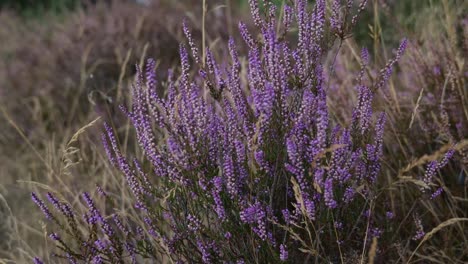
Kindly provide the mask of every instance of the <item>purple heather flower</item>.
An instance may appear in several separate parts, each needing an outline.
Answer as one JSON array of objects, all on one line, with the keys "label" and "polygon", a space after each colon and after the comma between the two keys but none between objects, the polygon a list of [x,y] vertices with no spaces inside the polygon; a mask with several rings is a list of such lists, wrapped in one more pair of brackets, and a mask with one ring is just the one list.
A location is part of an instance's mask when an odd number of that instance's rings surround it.
[{"label": "purple heather flower", "polygon": [[353,115],[357,120],[353,122],[359,121],[359,128],[362,135],[366,133],[369,127],[371,122],[372,112],[372,106],[373,94],[371,90],[367,87],[363,85],[358,87],[358,100],[356,108],[354,111]]},{"label": "purple heather flower", "polygon": [[114,236],[114,231],[112,227],[108,224],[107,220],[103,218],[101,214],[95,205],[94,202],[90,196],[86,191],[82,196],[85,201],[87,204],[89,209],[89,213],[87,219],[88,223],[91,224],[96,224],[99,222],[101,223],[101,227],[106,235],[110,237]]},{"label": "purple heather flower", "polygon": [[425,184],[429,185],[432,181],[432,180],[436,173],[438,166],[438,162],[436,161],[432,161],[427,165],[423,180]]},{"label": "purple heather flower", "polygon": [[237,176],[235,173],[234,168],[234,163],[232,158],[230,154],[226,152],[227,156],[226,155],[225,158],[223,166],[223,170],[225,179],[227,183],[227,188],[228,192],[231,196],[232,200],[233,199],[238,195],[238,191]]},{"label": "purple heather flower", "polygon": [[39,258],[35,257],[33,259],[33,263],[36,264],[44,264],[44,262],[42,262]]},{"label": "purple heather flower", "polygon": [[94,264],[102,264],[104,263],[102,259],[99,255],[97,255],[93,257],[92,262]]},{"label": "purple heather flower", "polygon": [[106,242],[107,241],[105,241],[101,239],[97,239],[94,243],[94,244],[99,250],[104,251],[105,251],[108,246]]},{"label": "purple heather flower", "polygon": [[256,0],[248,0],[248,4],[249,2],[252,17],[256,26],[260,28],[263,26],[263,20],[261,19],[260,12],[258,5],[258,1]]},{"label": "purple heather flower", "polygon": [[212,262],[211,258],[212,259],[211,253],[209,252],[209,248],[207,248],[207,247],[202,240],[198,239],[197,242],[197,246],[200,252],[201,252],[202,258],[203,263],[210,263]]},{"label": "purple heather flower", "polygon": [[413,240],[420,240],[423,236],[424,238],[425,233],[422,225],[421,220],[418,215],[417,217],[416,215],[414,222],[415,220],[415,225],[417,230],[415,235],[413,236]]},{"label": "purple heather flower", "polygon": [[48,208],[38,196],[34,193],[31,194],[33,202],[39,207],[44,214],[47,219],[52,220],[53,218],[53,217]]},{"label": "purple heather flower", "polygon": [[340,15],[340,6],[341,8],[340,2],[342,1],[338,0],[333,0],[332,5],[332,9],[331,7],[332,14],[330,18],[330,22],[332,30],[337,31],[335,32],[341,33],[341,23],[342,23]]},{"label": "purple heather flower", "polygon": [[60,237],[59,236],[57,233],[52,233],[48,236],[53,240],[56,241],[60,241]]},{"label": "purple heather flower", "polygon": [[78,263],[75,258],[71,255],[67,253],[67,254],[66,256],[69,262],[69,264],[78,264]]},{"label": "purple heather flower", "polygon": [[366,218],[370,218],[371,216],[372,211],[369,209],[368,209],[364,211],[364,215]]},{"label": "purple heather flower", "polygon": [[361,61],[362,65],[366,66],[367,65],[369,64],[369,58],[370,60],[369,52],[367,48],[362,48],[361,53]]},{"label": "purple heather flower", "polygon": [[49,191],[46,195],[46,196],[49,201],[57,210],[62,211],[61,205],[57,198],[51,193]]},{"label": "purple heather flower", "polygon": [[311,28],[312,32],[316,38],[315,41],[318,41],[315,43],[317,43],[322,39],[324,30],[326,5],[325,0],[317,0],[313,11],[310,23],[311,23]]},{"label": "purple heather flower", "polygon": [[194,56],[195,63],[199,64],[200,63],[200,59],[198,53],[198,48],[196,47],[194,42],[190,31],[185,20],[183,22],[183,30],[186,37],[189,43],[190,49],[191,47],[193,58]]},{"label": "purple heather flower", "polygon": [[315,205],[314,201],[311,200],[305,192],[303,195],[304,204],[307,214],[310,219],[315,220],[315,214],[316,212]]},{"label": "purple heather flower", "polygon": [[284,209],[280,212],[282,212],[283,218],[286,224],[289,225],[291,220],[291,216],[289,211],[288,209]]},{"label": "purple heather flower", "polygon": [[109,160],[113,166],[117,166],[117,162],[115,158],[107,141],[107,138],[105,134],[103,133],[101,134],[102,142],[103,146]]},{"label": "purple heather flower", "polygon": [[159,238],[160,236],[158,232],[156,231],[157,229],[153,223],[152,219],[148,217],[144,217],[144,221],[148,227],[148,233],[152,236],[156,238]]},{"label": "purple heather flower", "polygon": [[288,255],[287,246],[283,244],[281,244],[280,247],[280,260],[282,261],[286,261],[288,259]]},{"label": "purple heather flower", "polygon": [[124,227],[124,225],[119,218],[119,216],[115,214],[113,216],[113,220],[116,225],[120,231],[121,231],[127,236],[128,236],[130,232],[129,231],[125,225]]},{"label": "purple heather flower", "polygon": [[246,24],[242,22],[239,22],[239,29],[241,36],[247,45],[251,48],[255,47],[256,44],[248,30]]},{"label": "purple heather flower", "polygon": [[242,222],[250,224],[256,224],[257,226],[252,227],[252,229],[262,240],[266,240],[267,238],[266,223],[266,213],[259,202],[256,203],[246,208],[240,212],[240,217]]},{"label": "purple heather flower", "polygon": [[438,189],[432,194],[430,199],[433,200],[439,196],[443,191],[443,188],[442,187],[438,187],[440,188],[436,188]]},{"label": "purple heather flower", "polygon": [[189,214],[187,218],[189,222],[188,225],[189,230],[191,230],[193,232],[197,232],[201,227],[201,221],[193,215]]},{"label": "purple heather flower", "polygon": [[132,243],[125,243],[125,249],[129,252],[132,262],[132,263],[136,263],[136,252],[137,254],[135,247]]},{"label": "purple heather flower", "polygon": [[375,88],[377,90],[383,87],[387,82],[391,75],[393,65],[400,59],[404,52],[407,46],[407,40],[405,39],[404,38],[401,42],[394,59],[390,60],[380,72],[379,75],[379,80]]},{"label": "purple heather flower", "polygon": [[[146,82],[147,88],[153,93],[157,91],[155,91],[157,83],[155,69],[156,71],[156,62],[154,59],[150,58],[147,60],[146,69]],[[153,100],[157,99],[157,96],[152,96],[151,99],[153,99]]]},{"label": "purple heather flower", "polygon": [[92,217],[101,218],[101,216],[99,212],[94,203],[94,202],[90,196],[86,191],[82,196],[88,206],[90,213],[94,216]]},{"label": "purple heather flower", "polygon": [[372,229],[371,227],[369,234],[370,232],[370,237],[374,237],[378,238],[382,235],[383,231],[380,228],[374,227]]},{"label": "purple heather flower", "polygon": [[[353,16],[351,21],[351,25],[356,25],[357,21],[359,17],[359,16],[365,8],[367,4],[368,0],[362,0],[360,4],[359,5],[358,9],[357,14]],[[352,5],[350,3],[350,2],[348,2],[348,6]]]},{"label": "purple heather flower", "polygon": [[102,197],[106,197],[107,195],[103,189],[102,188],[102,187],[96,184],[96,189],[99,195],[104,196]]},{"label": "purple heather flower", "polygon": [[350,203],[353,199],[356,193],[355,188],[354,188],[350,186],[351,187],[347,187],[344,194],[344,202],[346,203]]},{"label": "purple heather flower", "polygon": [[438,163],[437,168],[438,169],[440,170],[441,168],[445,167],[453,156],[456,150],[452,149],[448,151],[447,151],[442,160]]},{"label": "purple heather flower", "polygon": [[248,223],[250,224],[255,223],[262,213],[262,209],[260,204],[259,203],[255,203],[255,204],[250,206],[246,208],[240,212],[240,218],[244,223]]},{"label": "purple heather flower", "polygon": [[[113,130],[111,126],[105,122],[104,125],[110,144],[111,142],[112,150],[114,151],[116,158],[119,158],[121,154],[120,155],[120,151],[118,147],[117,141],[114,134]],[[112,162],[112,159],[111,160]],[[116,163],[116,160],[115,161]]]},{"label": "purple heather flower", "polygon": [[394,213],[391,211],[387,211],[386,214],[386,218],[389,219],[393,219],[394,217]]},{"label": "purple heather flower", "polygon": [[292,7],[288,5],[284,5],[284,9],[283,24],[285,31],[289,31],[291,25],[293,20],[293,12],[294,12]]},{"label": "purple heather flower", "polygon": [[325,184],[324,186],[325,190],[324,191],[324,195],[325,203],[328,208],[332,209],[336,208],[338,204],[337,203],[334,199],[333,196],[333,178],[330,177],[325,180]]},{"label": "purple heather flower", "polygon": [[265,159],[264,152],[261,150],[259,150],[254,153],[254,155],[255,161],[259,164],[260,168],[266,171],[269,171],[269,165],[267,161]]},{"label": "purple heather flower", "polygon": [[215,204],[215,210],[219,219],[222,221],[226,220],[226,215],[223,203],[222,203],[220,195],[219,190],[213,190],[212,194]]},{"label": "purple heather flower", "polygon": [[385,124],[386,120],[386,116],[385,112],[381,112],[383,113],[380,113],[377,121],[375,127],[375,144],[378,152],[377,153],[380,159],[381,154],[382,156],[383,150],[383,137]]},{"label": "purple heather flower", "polygon": [[343,227],[343,223],[341,222],[334,222],[334,228],[338,229],[336,230],[341,230]]}]

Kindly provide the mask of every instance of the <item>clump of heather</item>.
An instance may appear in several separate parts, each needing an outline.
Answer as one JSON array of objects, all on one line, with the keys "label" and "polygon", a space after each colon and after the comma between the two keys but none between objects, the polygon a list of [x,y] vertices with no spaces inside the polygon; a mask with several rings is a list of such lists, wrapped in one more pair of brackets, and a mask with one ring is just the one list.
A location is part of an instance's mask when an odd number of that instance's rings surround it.
[{"label": "clump of heather", "polygon": [[[384,135],[384,166],[380,184],[389,216],[394,224],[387,225],[386,230],[394,230],[395,251],[403,252],[411,248],[411,243],[404,239],[398,239],[413,233],[412,241],[419,244],[429,231],[451,218],[462,219],[467,217],[466,196],[466,167],[468,154],[466,103],[466,67],[465,63],[466,45],[463,14],[456,16],[456,3],[450,3],[447,9],[434,9],[434,13],[427,17],[421,16],[422,23],[417,32],[409,33],[406,52],[399,61],[392,79],[386,86],[369,94],[373,99],[372,106],[374,110],[385,111],[387,115],[387,125]],[[341,49],[333,62],[334,68],[325,71],[330,84],[329,93],[333,93],[333,97],[329,97],[329,107],[342,123],[347,121],[353,114],[345,106],[355,104],[363,94],[359,88],[349,92],[349,87],[354,85],[358,80],[350,72],[360,73],[363,61],[355,58],[360,49],[351,44]],[[466,259],[465,245],[467,238],[462,226],[450,228],[426,242],[418,249],[419,257],[428,261],[440,260],[446,262],[441,255],[451,256],[450,262]],[[371,87],[380,72],[373,70],[388,54],[399,54],[398,49],[392,51],[379,44],[370,53],[374,54],[365,69],[363,82]],[[410,31],[395,22],[395,27],[402,31]],[[443,21],[435,18],[441,15],[449,19]],[[388,35],[388,27],[383,34]]]},{"label": "clump of heather", "polygon": [[[468,72],[464,62],[468,52],[466,48],[466,40],[459,36],[453,36],[454,40],[450,39],[450,33],[441,33],[436,40],[427,37],[423,44],[413,41],[409,47],[409,52],[402,64],[402,71],[400,75],[401,87],[407,88],[400,93],[405,96],[401,104],[412,108],[412,118],[409,129],[423,132],[426,136],[423,140],[439,137],[441,142],[456,142],[468,138],[468,110],[467,106],[468,100],[468,95],[466,87],[466,80]],[[463,29],[461,35],[466,35],[467,31],[466,20],[459,19],[457,26]]]},{"label": "clump of heather", "polygon": [[[169,260],[179,263],[261,263],[317,261],[322,262],[346,262],[369,251],[373,238],[379,239],[379,254],[397,255],[384,250],[390,249],[394,230],[390,228],[395,211],[385,210],[385,202],[378,185],[382,167],[386,113],[374,112],[372,104],[375,92],[383,87],[389,78],[393,64],[401,57],[406,46],[405,40],[371,85],[362,82],[368,59],[367,51],[362,52],[362,70],[356,77],[358,96],[356,105],[350,109],[351,117],[339,124],[330,112],[327,104],[328,92],[324,71],[324,60],[337,38],[345,39],[367,1],[354,8],[353,1],[334,1],[329,16],[325,0],[318,0],[312,8],[303,0],[279,7],[266,3],[261,8],[256,0],[249,1],[256,31],[250,31],[244,23],[238,25],[248,51],[243,57],[239,53],[238,43],[230,39],[227,46],[229,58],[219,63],[210,49],[200,50],[186,25],[184,29],[189,45],[180,44],[181,72],[170,71],[166,83],[156,80],[155,60],[148,60],[145,70],[138,68],[133,91],[133,101],[130,107],[121,107],[133,125],[137,139],[145,158],[134,158],[120,148],[118,136],[110,124],[105,124],[103,142],[111,164],[124,176],[133,197],[135,213],[129,217],[103,212],[87,192],[81,197],[88,209],[81,217],[69,205],[48,194],[48,199],[55,209],[55,213],[34,193],[33,198],[49,220],[62,229],[62,234],[51,233],[50,238],[55,241],[59,251],[56,255],[70,262],[116,263],[139,262],[144,259]],[[446,164],[445,160],[429,164],[423,180],[425,188],[431,188],[433,175]],[[411,234],[406,239],[421,238],[423,224],[420,220],[414,230],[420,229],[418,234]],[[101,199],[114,204],[114,198],[99,188]],[[58,219],[57,213],[67,219]]]}]

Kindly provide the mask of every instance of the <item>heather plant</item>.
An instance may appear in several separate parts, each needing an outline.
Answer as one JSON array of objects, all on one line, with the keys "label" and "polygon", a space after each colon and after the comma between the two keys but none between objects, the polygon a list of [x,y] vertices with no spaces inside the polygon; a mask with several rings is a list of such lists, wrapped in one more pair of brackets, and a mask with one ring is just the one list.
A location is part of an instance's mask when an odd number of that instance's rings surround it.
[{"label": "heather plant", "polygon": [[[251,0],[249,4],[256,31],[251,31],[244,23],[239,23],[239,30],[248,51],[245,57],[239,55],[237,44],[231,37],[227,46],[229,57],[219,62],[210,48],[200,50],[186,24],[183,28],[189,45],[180,44],[181,69],[169,71],[167,80],[163,83],[156,78],[156,61],[148,60],[144,71],[137,66],[131,106],[121,108],[133,125],[143,158],[123,150],[118,131],[109,123],[104,124],[103,144],[110,162],[125,178],[128,188],[133,195],[131,216],[111,211],[122,203],[117,194],[97,188],[98,198],[84,192],[81,198],[86,210],[75,211],[70,203],[59,199],[51,193],[46,194],[50,207],[34,192],[32,198],[58,233],[53,232],[48,235],[58,248],[55,256],[69,262],[117,263],[140,262],[149,259],[182,263],[226,263],[325,262],[349,262],[373,258],[401,259],[393,244],[399,240],[408,241],[426,239],[425,229],[419,215],[413,214],[415,225],[400,230],[394,216],[400,213],[386,203],[386,194],[381,182],[385,146],[384,141],[387,113],[374,111],[373,101],[390,77],[394,65],[402,56],[407,44],[406,40],[402,41],[394,56],[372,80],[365,80],[369,56],[365,48],[360,55],[361,68],[353,84],[357,91],[357,102],[349,110],[350,116],[341,121],[331,114],[328,104],[329,81],[324,74],[325,59],[336,41],[340,44],[349,34],[366,4],[365,0],[355,8],[352,1],[333,1],[328,14],[326,1],[320,0],[311,8],[302,0],[279,6]],[[429,162],[422,179],[417,181],[420,193],[435,198],[441,193],[434,182],[434,175],[447,165],[454,151],[450,150]],[[106,207],[100,209],[96,200],[105,200]]]},{"label": "heather plant", "polygon": [[[396,19],[394,28],[384,30],[408,32],[409,40],[407,54],[402,58],[394,78],[390,79],[390,84],[387,89],[383,89],[375,105],[381,109],[385,109],[391,119],[392,129],[387,133],[399,139],[399,143],[387,145],[392,157],[391,161],[397,166],[403,162],[435,152],[437,149],[463,142],[467,137],[467,121],[466,67],[465,63],[466,51],[466,28],[462,9],[456,10],[457,2],[443,1],[437,5],[424,8],[415,27],[419,30],[413,32],[409,26],[405,27],[400,19]],[[356,101],[357,93],[348,94],[344,91],[355,80],[348,72],[359,72],[359,65],[355,55],[358,51],[355,44],[347,42],[347,47],[341,50],[334,62],[335,67],[332,72],[326,72],[331,82],[330,86],[335,95],[331,101],[333,111],[341,120],[349,118],[350,114],[341,105],[351,105]],[[449,174],[457,175],[446,180],[453,186],[456,180],[460,186],[466,173],[466,148],[461,147],[455,156],[455,161]],[[372,64],[375,68],[390,52],[385,47],[386,43],[382,43],[381,36],[374,34],[374,54],[382,54],[373,56]],[[385,20],[393,19],[392,15],[387,13],[398,3],[389,2],[381,8]],[[370,80],[374,80],[379,73],[370,69],[365,73]],[[381,26],[376,24],[371,31],[378,31]],[[388,35],[384,31],[381,35]]]},{"label": "heather plant", "polygon": [[[403,26],[386,8],[381,8],[387,19],[394,19],[395,29],[389,30],[404,32],[409,38],[407,52],[401,59],[394,75],[386,86],[374,95],[373,107],[387,113],[388,125],[384,135],[384,173],[380,183],[390,187],[384,191],[391,208],[394,220],[400,223],[396,229],[396,233],[400,234],[401,229],[407,229],[405,233],[415,233],[415,241],[422,241],[423,233],[414,229],[417,225],[421,231],[442,225],[447,219],[467,217],[466,196],[466,156],[467,150],[466,119],[466,84],[464,56],[466,52],[463,47],[465,42],[463,22],[463,9],[457,9],[457,2],[441,1],[440,6],[427,7],[420,15],[415,32]],[[329,105],[332,113],[342,122],[352,116],[345,106],[353,105],[359,98],[359,90],[349,91],[349,87],[355,82],[355,78],[348,73],[360,71],[359,50],[353,40],[348,39],[333,62],[334,68],[325,72],[330,84],[330,91],[334,96],[329,99]],[[446,230],[435,239],[425,242],[418,257],[427,261],[454,262],[466,259],[466,233],[461,227]],[[384,46],[389,44],[379,34],[388,35],[388,27],[378,34],[380,26],[377,22],[371,29],[374,40],[373,55],[365,74],[368,83],[376,79],[380,72],[373,70],[392,52]],[[445,154],[452,157],[443,169],[434,172],[438,159],[442,159]],[[396,244],[399,251],[409,245],[402,240]],[[429,186],[422,187],[428,177],[433,181]],[[402,185],[402,182],[411,183]]]},{"label": "heather plant", "polygon": [[[419,36],[425,41],[411,43],[408,56],[402,63],[402,70],[400,77],[402,87],[407,87],[404,92],[410,97],[417,98],[417,108],[414,112],[413,121],[410,128],[417,126],[430,138],[441,136],[442,141],[455,142],[468,138],[468,110],[467,106],[468,95],[466,89],[466,76],[467,72],[465,61],[467,55],[466,40],[467,27],[466,20],[454,15],[455,21],[448,21],[450,28],[460,28],[460,33],[450,29],[442,30],[435,41],[426,31]],[[412,105],[408,102],[403,101],[402,104]],[[449,14],[452,10],[446,10]],[[422,56],[423,52],[427,56]],[[411,68],[411,73],[407,70]]]}]

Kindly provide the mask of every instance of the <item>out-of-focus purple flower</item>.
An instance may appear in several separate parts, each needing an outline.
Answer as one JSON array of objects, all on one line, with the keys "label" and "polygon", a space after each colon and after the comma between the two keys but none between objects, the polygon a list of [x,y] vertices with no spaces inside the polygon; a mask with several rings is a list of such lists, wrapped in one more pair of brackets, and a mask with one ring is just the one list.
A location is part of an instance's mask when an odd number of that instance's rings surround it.
[{"label": "out-of-focus purple flower", "polygon": [[44,264],[39,258],[35,257],[33,259],[33,263],[36,264]]},{"label": "out-of-focus purple flower", "polygon": [[201,227],[201,221],[193,215],[189,214],[187,218],[189,222],[188,225],[189,230],[191,230],[193,232],[197,232]]},{"label": "out-of-focus purple flower", "polygon": [[443,192],[443,188],[441,187],[439,187],[431,196],[431,200],[435,199],[436,198]]},{"label": "out-of-focus purple flower", "polygon": [[288,255],[287,246],[283,244],[281,244],[280,247],[280,260],[282,261],[286,261],[288,259]]},{"label": "out-of-focus purple flower", "polygon": [[414,219],[415,225],[417,230],[415,235],[413,236],[413,240],[419,240],[426,235],[425,234],[422,224],[421,219],[420,220],[419,216],[415,216],[415,221]]},{"label": "out-of-focus purple flower", "polygon": [[66,255],[68,262],[69,260],[69,264],[75,264],[79,263],[77,261],[72,255],[68,254]]},{"label": "out-of-focus purple flower", "polygon": [[59,236],[57,233],[52,233],[48,236],[53,240],[56,241],[60,241],[60,237]]},{"label": "out-of-focus purple flower", "polygon": [[436,161],[432,161],[427,165],[426,170],[423,179],[424,183],[428,185],[433,182],[432,181],[432,180],[435,175],[437,171],[438,166],[438,162]]},{"label": "out-of-focus purple flower", "polygon": [[200,252],[201,252],[202,258],[203,263],[211,263],[212,261],[212,257],[210,251],[209,253],[209,248],[207,248],[207,247],[202,240],[198,239],[197,242],[197,246]]},{"label": "out-of-focus purple flower", "polygon": [[386,218],[389,219],[393,219],[394,217],[394,213],[391,211],[387,211],[386,214]]},{"label": "out-of-focus purple flower", "polygon": [[221,199],[220,193],[222,190],[222,181],[221,177],[216,177],[213,179],[213,183],[214,187],[212,192],[212,196],[214,200],[215,204],[214,207],[219,219],[223,221],[226,219],[226,214],[223,203]]},{"label": "out-of-focus purple flower", "polygon": [[446,166],[455,153],[455,151],[456,150],[452,149],[448,151],[447,151],[442,160],[438,163],[437,168],[439,170]]},{"label": "out-of-focus purple flower", "polygon": [[406,48],[408,43],[407,39],[403,39],[401,42],[394,59],[390,60],[380,72],[379,75],[379,80],[376,85],[375,90],[377,90],[383,87],[387,82],[392,72],[393,66],[401,57],[403,54]]},{"label": "out-of-focus purple flower", "polygon": [[92,262],[94,264],[102,264],[104,263],[102,258],[100,257],[102,256],[97,255],[93,257]]},{"label": "out-of-focus purple flower", "polygon": [[96,185],[96,189],[99,195],[103,196],[104,197],[108,196],[107,195],[100,185]]}]

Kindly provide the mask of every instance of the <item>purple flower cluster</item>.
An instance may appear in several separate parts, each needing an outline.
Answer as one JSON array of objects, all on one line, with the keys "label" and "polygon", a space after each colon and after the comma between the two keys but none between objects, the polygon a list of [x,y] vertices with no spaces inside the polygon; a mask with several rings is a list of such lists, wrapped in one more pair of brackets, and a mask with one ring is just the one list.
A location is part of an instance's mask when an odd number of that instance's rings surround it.
[{"label": "purple flower cluster", "polygon": [[[94,254],[88,259],[96,264],[123,258],[124,252],[133,259],[136,253],[151,258],[163,255],[177,262],[211,263],[219,260],[231,263],[235,261],[266,262],[284,261],[302,256],[294,243],[309,240],[311,224],[321,230],[329,225],[331,217],[341,224],[339,230],[365,227],[368,219],[362,219],[355,214],[366,207],[363,197],[372,198],[372,191],[380,172],[386,114],[382,113],[374,118],[372,109],[373,89],[360,83],[358,87],[359,94],[352,118],[340,127],[329,112],[323,60],[328,52],[326,30],[328,26],[343,35],[350,19],[354,25],[358,16],[348,17],[352,5],[350,0],[342,8],[340,1],[333,1],[331,19],[326,18],[326,0],[318,0],[311,10],[305,0],[296,0],[292,6],[284,5],[284,16],[277,16],[277,7],[267,3],[264,7],[266,16],[262,16],[257,0],[248,0],[257,32],[251,33],[245,24],[239,23],[239,29],[249,51],[245,58],[240,56],[235,40],[231,38],[228,43],[229,60],[219,63],[215,60],[214,51],[206,48],[202,59],[187,24],[183,27],[195,65],[190,65],[190,54],[183,44],[180,45],[181,70],[178,79],[171,72],[166,83],[158,82],[155,77],[155,61],[149,59],[144,74],[138,66],[131,107],[121,107],[135,129],[137,142],[145,154],[145,161],[129,161],[119,148],[117,136],[111,126],[106,122],[103,143],[111,164],[123,174],[134,197],[135,207],[146,225],[132,228],[123,224],[117,216],[112,221],[101,213],[88,193],[82,194],[88,209],[84,220],[96,231],[100,227],[100,237],[90,241],[83,241]],[[406,45],[403,41],[395,58],[384,68],[376,88],[382,87],[389,77],[392,65],[398,60]],[[131,236],[144,236],[149,233],[150,243],[129,243]],[[47,207],[33,194],[34,200],[46,215],[51,215]],[[289,41],[289,33],[293,26],[297,26],[297,41]],[[362,61],[363,68],[367,66],[368,54],[363,50]],[[336,249],[336,243],[324,246],[327,252]],[[362,11],[367,1],[362,1],[357,12]],[[118,237],[124,237],[124,243],[118,243]],[[362,79],[363,69],[357,79]],[[278,248],[277,241],[284,241]],[[50,199],[54,207],[57,201]],[[381,230],[374,226],[372,230]]]}]

